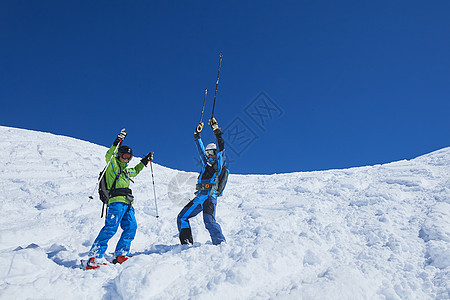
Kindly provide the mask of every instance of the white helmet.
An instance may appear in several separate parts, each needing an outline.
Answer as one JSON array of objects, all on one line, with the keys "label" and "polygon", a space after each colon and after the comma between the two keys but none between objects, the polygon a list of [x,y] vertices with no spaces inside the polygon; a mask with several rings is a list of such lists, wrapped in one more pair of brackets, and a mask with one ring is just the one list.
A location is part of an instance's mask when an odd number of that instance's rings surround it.
[{"label": "white helmet", "polygon": [[211,143],[207,145],[205,149],[205,151],[212,150],[217,150],[217,147],[215,143]]},{"label": "white helmet", "polygon": [[212,143],[211,143],[207,145],[205,149],[206,155],[208,158],[211,154],[211,156],[215,157],[217,148],[216,144]]}]

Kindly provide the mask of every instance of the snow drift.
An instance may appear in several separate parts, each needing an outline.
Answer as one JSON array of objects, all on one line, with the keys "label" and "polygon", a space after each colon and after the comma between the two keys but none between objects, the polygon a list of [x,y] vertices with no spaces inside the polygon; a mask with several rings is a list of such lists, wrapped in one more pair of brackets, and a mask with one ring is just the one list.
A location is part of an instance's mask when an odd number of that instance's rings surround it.
[{"label": "snow drift", "polygon": [[[67,137],[0,126],[0,147],[4,153],[0,167],[0,188],[2,192],[2,207],[0,211],[0,299],[282,299],[450,299],[450,147],[411,160],[343,170],[250,176],[230,175],[227,188],[218,203],[217,216],[228,242],[214,247],[199,215],[191,221],[195,242],[191,247],[178,245],[176,214],[192,198],[196,174],[169,169],[158,165],[154,166],[160,218],[156,220],[150,169],[143,170],[133,186],[138,232],[132,247],[133,257],[122,265],[106,266],[94,271],[83,271],[78,267],[104,223],[100,216],[101,202],[96,199],[89,201],[88,196],[93,193],[98,173],[104,166],[105,147]],[[108,252],[113,252],[121,229],[110,242]],[[139,161],[135,159],[129,164],[133,166]]]}]

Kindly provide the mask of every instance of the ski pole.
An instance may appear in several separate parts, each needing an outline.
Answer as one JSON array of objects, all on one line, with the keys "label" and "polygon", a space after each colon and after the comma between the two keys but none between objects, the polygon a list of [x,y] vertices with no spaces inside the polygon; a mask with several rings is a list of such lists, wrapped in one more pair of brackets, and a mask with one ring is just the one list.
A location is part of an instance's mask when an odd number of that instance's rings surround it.
[{"label": "ski pole", "polygon": [[202,110],[200,121],[200,123],[202,123],[203,115],[205,106],[206,98],[208,90],[206,87],[205,92],[204,100]]},{"label": "ski pole", "polygon": [[220,53],[220,57],[218,71],[216,84],[215,91],[214,99],[213,104],[212,112],[212,116],[211,118],[215,117],[214,116],[214,113],[216,98],[219,81],[219,78],[221,63],[223,55],[224,54]]},{"label": "ski pole", "polygon": [[[105,207],[105,205],[107,204],[103,203],[102,208],[101,218],[103,218]],[[106,218],[108,210],[108,206],[106,206],[106,211],[105,218]]]},{"label": "ski pole", "polygon": [[203,128],[203,124],[202,119],[203,121],[203,116],[206,100],[206,98],[208,90],[206,87],[205,92],[204,100],[203,104],[201,116],[199,124],[197,126],[196,130],[197,132],[201,132],[202,128]]},{"label": "ski pole", "polygon": [[152,161],[150,160],[151,171],[153,184],[154,197],[155,201],[156,217],[157,218],[159,218],[158,208],[157,206],[157,202],[155,186],[154,176],[152,164]]},{"label": "ski pole", "polygon": [[[93,195],[97,189],[98,186],[103,177],[106,172],[106,169],[107,167],[110,163],[112,159],[113,158],[116,151],[123,140],[124,139],[120,139],[119,142],[113,152],[113,153],[110,158],[104,169],[104,170],[101,175],[93,191],[89,197],[89,199],[93,199]],[[124,130],[123,128],[121,132],[123,132],[125,131],[125,127]],[[103,207],[102,210],[103,212]]]}]

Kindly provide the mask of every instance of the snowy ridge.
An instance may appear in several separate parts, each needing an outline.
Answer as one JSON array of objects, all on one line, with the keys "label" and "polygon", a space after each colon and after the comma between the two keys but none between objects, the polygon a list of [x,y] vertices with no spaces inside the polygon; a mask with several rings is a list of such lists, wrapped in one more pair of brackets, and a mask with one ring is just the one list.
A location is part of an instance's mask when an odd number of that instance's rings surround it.
[{"label": "snowy ridge", "polygon": [[[84,257],[103,224],[100,214],[101,202],[96,199],[89,201],[88,197],[93,191],[98,173],[104,166],[105,147],[67,137],[0,126],[0,146],[4,153],[0,169],[0,187],[3,192],[0,214],[0,299],[187,299],[450,299],[450,147],[407,161],[342,170],[268,175],[231,175],[224,196],[218,199],[217,219],[221,226],[228,243],[213,247],[200,215],[191,221],[195,243],[192,247],[178,245],[176,215],[192,197],[196,174],[169,169],[155,164],[154,168],[160,218],[156,220],[150,168],[143,170],[132,187],[136,198],[135,204],[138,232],[132,247],[135,256],[122,265],[107,266],[95,271],[84,271],[76,267]],[[110,242],[108,252],[112,252],[121,230]],[[139,161],[135,159],[129,164],[133,166]]]}]

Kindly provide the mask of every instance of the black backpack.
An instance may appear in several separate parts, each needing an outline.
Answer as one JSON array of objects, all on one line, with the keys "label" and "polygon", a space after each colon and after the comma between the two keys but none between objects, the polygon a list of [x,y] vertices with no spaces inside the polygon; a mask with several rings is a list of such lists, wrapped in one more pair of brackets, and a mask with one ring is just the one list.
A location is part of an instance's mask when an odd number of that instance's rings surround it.
[{"label": "black backpack", "polygon": [[[228,179],[229,171],[226,165],[223,165],[222,170],[220,174],[218,174],[216,181],[218,195],[220,196],[225,188]],[[218,169],[217,168],[216,173],[218,173]]]},{"label": "black backpack", "polygon": [[98,189],[99,197],[99,198],[104,204],[108,204],[108,202],[111,197],[111,190],[116,188],[115,187],[116,182],[120,175],[122,171],[121,169],[119,173],[118,173],[112,185],[111,189],[108,189],[107,187],[106,176],[103,175],[104,172],[106,172],[106,166],[99,174],[99,179],[101,178]]}]

